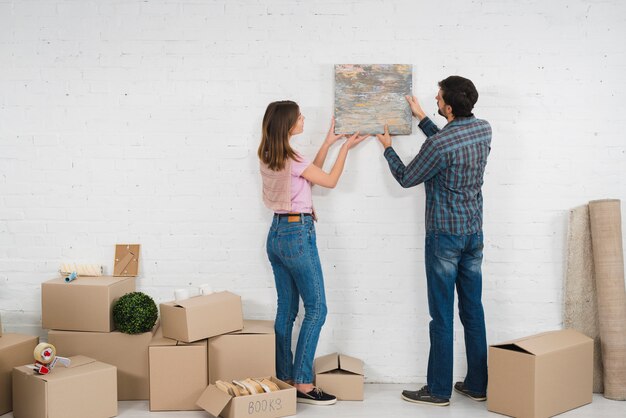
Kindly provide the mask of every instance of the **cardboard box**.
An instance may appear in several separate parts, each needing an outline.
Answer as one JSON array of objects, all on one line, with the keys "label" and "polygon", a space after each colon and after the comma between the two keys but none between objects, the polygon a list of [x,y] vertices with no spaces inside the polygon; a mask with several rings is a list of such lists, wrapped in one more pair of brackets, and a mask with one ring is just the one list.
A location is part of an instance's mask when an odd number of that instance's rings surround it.
[{"label": "cardboard box", "polygon": [[231,381],[235,379],[243,379],[253,376],[275,376],[275,334],[273,321],[249,320],[243,320],[243,330],[210,338],[208,344],[209,384],[219,380]]},{"label": "cardboard box", "polygon": [[296,414],[296,389],[284,382],[274,377],[266,377],[278,385],[281,390],[275,392],[253,395],[237,397],[234,398],[219,389],[213,384],[209,385],[198,400],[197,404],[215,417],[230,418],[242,418],[246,417],[257,418],[275,418],[294,415]]},{"label": "cardboard box", "polygon": [[8,333],[0,337],[0,415],[7,413],[13,409],[12,398],[12,390],[11,375],[13,367],[30,363],[34,363],[34,350],[39,341],[39,337],[19,334]]},{"label": "cardboard box", "polygon": [[363,361],[359,359],[341,354],[335,353],[317,358],[314,363],[315,378],[316,386],[327,392],[336,396],[338,400],[364,400],[364,380]]},{"label": "cardboard box", "polygon": [[72,364],[67,368],[59,364],[47,375],[39,375],[26,365],[13,368],[14,408],[13,414],[15,418],[109,418],[117,415],[116,371],[115,367],[84,356],[75,356],[70,358]]},{"label": "cardboard box", "polygon": [[117,400],[149,400],[150,390],[148,352],[148,348],[154,336],[157,327],[153,331],[134,335],[125,334],[118,331],[107,333],[68,331],[51,330],[48,334],[48,342],[56,347],[58,355],[66,357],[78,355],[84,355],[105,363],[117,366]]},{"label": "cardboard box", "polygon": [[489,346],[488,410],[506,415],[525,418],[550,417],[592,402],[593,370],[593,340],[574,330],[567,329],[544,333],[495,345]]},{"label": "cardboard box", "polygon": [[42,328],[47,329],[54,329],[78,331],[109,332],[114,330],[112,315],[112,309],[115,302],[125,294],[135,291],[135,277],[121,277],[101,276],[99,277],[80,277],[67,284],[63,278],[58,278],[42,283]]},{"label": "cardboard box", "polygon": [[224,291],[190,298],[182,301],[164,303],[160,304],[161,320],[164,337],[186,342],[191,342],[243,329],[243,318],[241,300],[240,296]]},{"label": "cardboard box", "polygon": [[190,343],[186,343],[162,337],[162,328],[159,328],[149,348],[150,390],[150,411],[179,410],[200,410],[196,403],[198,398],[206,388],[208,383],[207,360],[207,340]]}]

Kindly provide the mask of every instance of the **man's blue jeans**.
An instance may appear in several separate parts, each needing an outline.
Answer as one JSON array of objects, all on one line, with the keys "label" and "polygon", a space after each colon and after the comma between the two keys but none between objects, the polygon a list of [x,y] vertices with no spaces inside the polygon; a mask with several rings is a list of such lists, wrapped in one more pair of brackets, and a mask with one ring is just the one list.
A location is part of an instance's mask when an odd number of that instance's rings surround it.
[{"label": "man's blue jeans", "polygon": [[479,394],[485,394],[487,385],[487,357],[486,334],[483,308],[481,300],[482,286],[482,277],[481,268],[483,253],[483,239],[482,232],[464,236],[444,234],[437,232],[426,232],[425,257],[430,318],[430,348],[427,377],[427,384],[432,395],[441,398],[449,399],[451,395],[453,371],[453,342],[454,292],[455,286],[458,294],[459,315],[464,328],[464,334],[467,362],[467,373],[464,385],[466,389]]},{"label": "man's blue jeans", "polygon": [[[278,297],[277,312],[275,323],[276,343],[276,361],[277,377],[282,380],[292,380],[296,383],[313,383],[313,361],[321,330],[326,318],[327,310],[322,270],[317,249],[315,228],[311,216],[303,216],[299,222],[289,222],[287,217],[274,216],[267,240],[267,254],[273,269]],[[300,330],[294,358],[291,350],[293,325],[298,312],[300,296],[302,298],[305,310],[305,316]]]}]

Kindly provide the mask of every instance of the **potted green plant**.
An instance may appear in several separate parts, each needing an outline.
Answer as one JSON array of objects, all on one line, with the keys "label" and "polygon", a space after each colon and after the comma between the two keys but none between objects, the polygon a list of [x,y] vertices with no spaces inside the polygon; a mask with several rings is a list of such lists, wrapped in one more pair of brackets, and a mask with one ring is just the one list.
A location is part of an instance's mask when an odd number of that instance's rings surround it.
[{"label": "potted green plant", "polygon": [[136,334],[150,331],[154,326],[158,317],[158,309],[153,299],[149,296],[141,292],[131,292],[119,298],[113,308],[113,318],[115,326],[120,332],[131,334]]}]

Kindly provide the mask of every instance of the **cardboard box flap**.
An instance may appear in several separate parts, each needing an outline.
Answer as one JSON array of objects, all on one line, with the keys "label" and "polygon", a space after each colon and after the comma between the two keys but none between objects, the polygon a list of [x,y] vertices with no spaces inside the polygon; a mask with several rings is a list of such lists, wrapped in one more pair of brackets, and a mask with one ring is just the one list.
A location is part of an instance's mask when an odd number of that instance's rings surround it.
[{"label": "cardboard box flap", "polygon": [[494,345],[494,347],[517,351],[521,351],[536,355],[543,355],[548,353],[555,352],[574,345],[582,344],[588,342],[590,338],[572,329],[567,329],[563,330],[546,332],[532,336],[519,339],[500,344]]},{"label": "cardboard box flap", "polygon": [[338,353],[333,353],[315,359],[314,366],[315,373],[321,374],[337,370],[343,371],[352,374],[363,375],[363,361],[359,359]]},{"label": "cardboard box flap", "polygon": [[213,302],[218,302],[224,300],[228,300],[232,298],[233,294],[224,290],[223,292],[214,293],[207,295],[194,296],[188,299],[183,300],[178,302],[170,302],[172,306],[177,307],[181,307],[187,309],[192,309],[196,307],[206,305],[208,298]]},{"label": "cardboard box flap", "polygon": [[364,375],[363,365],[363,361],[359,359],[352,357],[340,354],[339,357],[339,368],[344,371],[352,373],[359,375]]},{"label": "cardboard box flap", "polygon": [[219,389],[214,385],[210,384],[205,390],[200,397],[196,403],[200,407],[214,416],[218,417],[225,407],[227,406],[232,397]]},{"label": "cardboard box flap", "polygon": [[314,366],[315,373],[325,373],[339,368],[339,357],[338,353],[333,353],[328,355],[322,356],[315,359]]},{"label": "cardboard box flap", "polygon": [[238,331],[232,332],[228,334],[233,334],[237,335],[242,334],[274,334],[274,322],[270,320],[243,320],[243,329]]},{"label": "cardboard box flap", "polygon": [[[96,361],[96,360],[86,356],[80,355],[76,355],[78,356],[74,356],[70,357],[71,362],[69,367],[66,368],[74,368],[82,366],[86,364],[92,363]],[[63,367],[65,366],[59,365],[57,366],[59,367]]]}]

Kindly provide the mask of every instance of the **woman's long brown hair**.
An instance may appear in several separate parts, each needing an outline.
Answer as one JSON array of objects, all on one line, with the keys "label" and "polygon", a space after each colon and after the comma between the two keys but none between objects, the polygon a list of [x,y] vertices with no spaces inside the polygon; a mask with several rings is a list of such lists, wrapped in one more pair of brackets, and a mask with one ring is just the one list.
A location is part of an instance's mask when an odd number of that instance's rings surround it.
[{"label": "woman's long brown hair", "polygon": [[279,171],[284,169],[288,157],[297,161],[297,154],[291,147],[289,143],[290,131],[295,125],[298,119],[300,112],[297,103],[290,101],[277,101],[269,104],[264,115],[262,126],[262,138],[258,150],[258,156],[262,162],[266,164],[272,171]]}]

